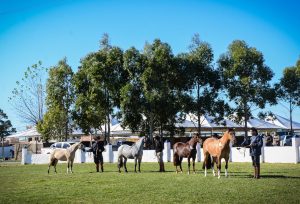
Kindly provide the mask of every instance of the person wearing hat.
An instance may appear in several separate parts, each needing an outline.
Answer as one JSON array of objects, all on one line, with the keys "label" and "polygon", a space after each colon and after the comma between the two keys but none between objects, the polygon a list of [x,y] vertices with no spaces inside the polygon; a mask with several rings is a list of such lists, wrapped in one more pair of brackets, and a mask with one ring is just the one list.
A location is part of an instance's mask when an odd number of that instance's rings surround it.
[{"label": "person wearing hat", "polygon": [[259,179],[260,177],[260,161],[261,149],[263,145],[263,140],[261,135],[259,135],[257,129],[253,127],[254,128],[251,128],[251,136],[250,140],[246,140],[243,142],[243,146],[250,147],[250,155],[252,159],[252,164],[254,168],[254,177],[252,178]]},{"label": "person wearing hat", "polygon": [[96,166],[96,171],[99,172],[99,164],[101,167],[101,172],[103,172],[104,171],[103,166],[103,157],[102,153],[105,149],[104,148],[104,141],[101,141],[101,140],[100,136],[94,136],[94,141],[96,141],[92,144],[92,148],[89,151],[93,152],[94,160],[94,162]]},{"label": "person wearing hat", "polygon": [[164,164],[163,159],[163,150],[164,146],[163,141],[161,136],[160,138],[157,134],[154,138],[155,152],[155,154],[157,158],[157,160],[159,164],[159,172],[165,172]]}]

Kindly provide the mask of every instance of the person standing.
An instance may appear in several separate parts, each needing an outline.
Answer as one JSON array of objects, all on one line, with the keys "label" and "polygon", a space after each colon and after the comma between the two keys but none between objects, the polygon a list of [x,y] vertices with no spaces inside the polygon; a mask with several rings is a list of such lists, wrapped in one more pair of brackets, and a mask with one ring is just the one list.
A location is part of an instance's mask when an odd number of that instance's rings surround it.
[{"label": "person standing", "polygon": [[92,151],[93,153],[94,158],[94,162],[96,166],[96,171],[99,172],[99,166],[101,166],[101,172],[103,172],[104,171],[103,166],[103,157],[102,153],[105,149],[104,148],[105,142],[101,140],[100,136],[94,136],[94,138],[95,142],[92,144],[92,148],[88,151]]},{"label": "person standing", "polygon": [[165,172],[164,164],[163,159],[163,141],[161,136],[160,138],[157,134],[157,136],[155,136],[154,141],[155,148],[155,152],[159,166],[160,167],[159,172]]},{"label": "person standing", "polygon": [[259,179],[260,177],[260,161],[261,149],[263,145],[263,140],[261,135],[258,135],[258,132],[256,128],[251,128],[251,134],[252,136],[249,141],[247,138],[243,143],[243,146],[250,147],[250,155],[252,159],[252,164],[254,168],[254,177],[252,178]]}]

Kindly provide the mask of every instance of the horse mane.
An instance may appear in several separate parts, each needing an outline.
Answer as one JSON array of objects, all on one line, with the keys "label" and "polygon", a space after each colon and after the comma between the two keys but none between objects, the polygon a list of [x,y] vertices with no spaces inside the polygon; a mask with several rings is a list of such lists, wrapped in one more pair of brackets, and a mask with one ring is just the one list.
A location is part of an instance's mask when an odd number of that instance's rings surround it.
[{"label": "horse mane", "polygon": [[78,142],[72,145],[68,148],[67,149],[71,152],[75,151],[79,148],[78,147],[81,143],[82,142]]},{"label": "horse mane", "polygon": [[132,145],[135,146],[140,150],[142,148],[143,148],[144,141],[144,137],[141,138],[136,142]]}]

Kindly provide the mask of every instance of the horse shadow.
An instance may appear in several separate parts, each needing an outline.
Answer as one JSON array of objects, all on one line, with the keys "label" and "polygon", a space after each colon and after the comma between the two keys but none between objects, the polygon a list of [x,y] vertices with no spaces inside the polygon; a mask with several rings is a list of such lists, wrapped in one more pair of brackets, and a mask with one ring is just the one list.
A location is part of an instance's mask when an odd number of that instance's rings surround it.
[{"label": "horse shadow", "polygon": [[[273,178],[278,179],[300,179],[300,177],[298,176],[294,176],[278,175],[261,175],[259,176],[263,179],[275,179]],[[242,174],[233,174],[229,175],[229,177],[236,178],[253,178],[253,175],[251,174],[246,174],[248,175]]]}]

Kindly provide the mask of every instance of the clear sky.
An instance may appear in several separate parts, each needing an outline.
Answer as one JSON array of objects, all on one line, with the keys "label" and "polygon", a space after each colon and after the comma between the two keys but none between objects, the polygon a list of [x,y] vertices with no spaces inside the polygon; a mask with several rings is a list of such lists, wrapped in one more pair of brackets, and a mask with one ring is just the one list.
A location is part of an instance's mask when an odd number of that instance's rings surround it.
[{"label": "clear sky", "polygon": [[[11,94],[17,80],[21,79],[27,67],[41,60],[45,67],[53,66],[62,58],[67,57],[69,63],[76,72],[80,60],[90,52],[98,50],[100,38],[105,32],[109,34],[111,39],[111,44],[118,46],[125,50],[132,46],[142,49],[146,41],[152,42],[156,37],[170,44],[175,54],[188,51],[187,48],[194,33],[199,33],[201,39],[210,43],[214,51],[215,60],[226,51],[229,44],[236,39],[245,40],[249,46],[255,47],[264,54],[266,64],[275,72],[274,83],[281,77],[284,67],[294,66],[300,55],[300,1],[286,0],[251,0],[247,1],[231,0],[201,0],[195,1],[181,0],[153,0],[149,1],[135,0],[128,1],[114,0],[97,1],[93,0],[28,0],[24,1],[10,0],[0,0],[0,108],[4,110],[15,127],[19,130],[24,129],[26,124],[21,122],[8,102],[8,98]],[[288,118],[288,111],[282,104],[266,109]],[[294,113],[294,119],[300,123],[300,112],[299,107]]]}]

